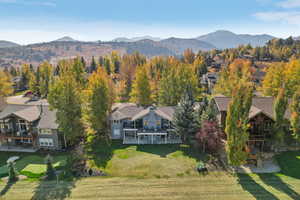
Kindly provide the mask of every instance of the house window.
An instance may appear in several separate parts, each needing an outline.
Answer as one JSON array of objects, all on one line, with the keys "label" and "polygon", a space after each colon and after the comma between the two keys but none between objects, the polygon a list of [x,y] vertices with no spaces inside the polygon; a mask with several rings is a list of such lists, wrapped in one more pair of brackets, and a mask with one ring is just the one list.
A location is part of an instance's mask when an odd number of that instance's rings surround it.
[{"label": "house window", "polygon": [[32,142],[32,140],[30,139],[24,139],[23,138],[22,143],[31,144]]},{"label": "house window", "polygon": [[40,134],[49,135],[51,135],[52,134],[52,130],[50,129],[40,129]]},{"label": "house window", "polygon": [[39,141],[39,145],[43,147],[50,147],[54,146],[53,141],[53,139],[51,138],[40,138]]},{"label": "house window", "polygon": [[26,131],[28,129],[26,121],[22,120],[18,120],[19,127],[19,131]]}]

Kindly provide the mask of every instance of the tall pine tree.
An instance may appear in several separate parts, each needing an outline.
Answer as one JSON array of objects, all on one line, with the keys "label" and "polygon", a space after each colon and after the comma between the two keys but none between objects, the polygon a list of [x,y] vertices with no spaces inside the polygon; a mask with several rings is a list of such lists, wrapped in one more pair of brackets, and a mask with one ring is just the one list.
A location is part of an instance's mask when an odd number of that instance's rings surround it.
[{"label": "tall pine tree", "polygon": [[191,136],[194,136],[197,130],[198,130],[198,126],[197,115],[194,109],[194,102],[193,93],[191,89],[192,88],[187,88],[179,104],[175,110],[173,121],[175,132],[178,136],[179,134],[183,140],[183,142],[188,142]]}]

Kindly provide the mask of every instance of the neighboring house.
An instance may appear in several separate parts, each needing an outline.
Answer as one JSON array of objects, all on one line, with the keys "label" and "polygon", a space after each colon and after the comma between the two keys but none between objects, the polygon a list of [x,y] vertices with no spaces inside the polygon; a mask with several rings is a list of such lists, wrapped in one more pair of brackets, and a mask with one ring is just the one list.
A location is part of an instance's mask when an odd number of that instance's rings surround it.
[{"label": "neighboring house", "polygon": [[19,96],[9,97],[7,100],[7,104],[4,108],[0,113],[0,149],[27,149],[33,151],[39,149],[44,149],[59,150],[65,147],[64,136],[58,132],[58,126],[55,121],[56,119],[55,115],[55,111],[51,111],[49,108],[49,103],[45,100],[39,100],[33,99],[29,97]]},{"label": "neighboring house", "polygon": [[[274,97],[253,97],[252,104],[249,115],[249,125],[250,123],[249,135],[248,146],[256,148],[262,150],[268,150],[272,147],[272,142],[271,138],[274,133],[272,130],[275,121],[274,118],[273,106],[274,102]],[[214,97],[214,99],[218,113],[217,117],[219,122],[221,126],[225,129],[226,118],[227,114],[227,110],[229,106],[231,98],[227,97]],[[285,117],[288,121],[290,118],[290,112],[288,108],[285,114]]]},{"label": "neighboring house", "polygon": [[204,74],[201,79],[201,84],[205,86],[207,86],[205,87],[209,90],[207,91],[211,93],[213,92],[213,89],[216,83],[217,83],[218,77],[218,73],[214,72],[209,72],[205,74]]},{"label": "neighboring house", "polygon": [[124,144],[160,144],[177,143],[181,143],[180,137],[174,133],[172,122],[173,116],[175,109],[174,107],[160,107],[150,106],[145,108],[131,103],[119,103],[113,105],[112,112],[110,117],[111,127],[111,139],[122,139]]}]

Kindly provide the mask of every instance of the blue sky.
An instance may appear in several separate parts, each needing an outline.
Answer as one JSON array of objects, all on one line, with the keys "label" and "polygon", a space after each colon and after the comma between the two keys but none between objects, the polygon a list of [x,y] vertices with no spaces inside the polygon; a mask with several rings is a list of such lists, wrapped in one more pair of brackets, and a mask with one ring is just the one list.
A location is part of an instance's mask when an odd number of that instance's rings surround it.
[{"label": "blue sky", "polygon": [[278,37],[286,37],[290,35],[300,36],[300,0],[189,0],[0,0],[0,40],[8,40],[17,42],[23,44],[53,40],[66,35],[73,37],[76,39],[89,41],[98,40],[110,40],[117,37],[134,37],[148,35],[164,38],[173,36],[185,38],[194,37],[217,30],[224,29],[239,33],[261,34],[264,33],[271,34]]}]

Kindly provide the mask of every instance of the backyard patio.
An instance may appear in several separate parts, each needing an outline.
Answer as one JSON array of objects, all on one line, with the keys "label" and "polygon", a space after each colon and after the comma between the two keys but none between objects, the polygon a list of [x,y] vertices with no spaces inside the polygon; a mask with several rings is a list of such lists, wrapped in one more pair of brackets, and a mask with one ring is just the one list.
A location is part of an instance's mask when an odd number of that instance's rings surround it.
[{"label": "backyard patio", "polygon": [[167,131],[161,130],[149,130],[129,129],[124,129],[123,140],[123,144],[178,144],[182,143],[181,137],[177,135],[172,133],[173,130],[165,130]]}]

